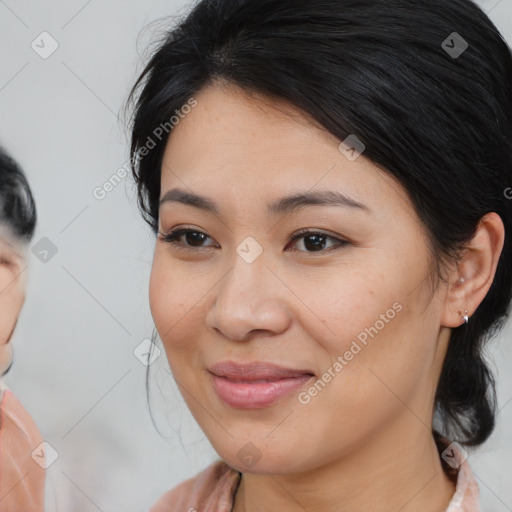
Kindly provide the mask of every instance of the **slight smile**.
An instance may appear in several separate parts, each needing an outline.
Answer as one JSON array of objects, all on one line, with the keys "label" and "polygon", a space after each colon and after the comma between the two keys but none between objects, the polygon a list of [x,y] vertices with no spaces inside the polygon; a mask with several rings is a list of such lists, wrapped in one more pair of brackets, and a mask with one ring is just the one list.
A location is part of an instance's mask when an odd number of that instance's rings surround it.
[{"label": "slight smile", "polygon": [[268,407],[284,397],[289,395],[303,386],[316,375],[309,370],[285,368],[271,363],[262,362],[238,363],[230,361],[225,361],[214,365],[208,370],[211,375],[212,385],[220,399],[230,407],[242,409],[254,409]]}]

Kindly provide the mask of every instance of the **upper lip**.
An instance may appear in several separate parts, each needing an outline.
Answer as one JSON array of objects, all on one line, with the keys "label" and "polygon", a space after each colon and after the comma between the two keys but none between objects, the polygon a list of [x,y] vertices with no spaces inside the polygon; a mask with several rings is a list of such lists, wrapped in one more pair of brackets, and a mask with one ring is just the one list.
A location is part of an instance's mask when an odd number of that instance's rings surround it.
[{"label": "upper lip", "polygon": [[237,363],[232,361],[224,361],[213,365],[209,369],[210,373],[220,377],[236,380],[245,380],[245,381],[266,379],[275,380],[286,378],[290,378],[307,375],[314,376],[313,372],[307,369],[295,369],[283,367],[272,363],[256,361],[252,362]]}]

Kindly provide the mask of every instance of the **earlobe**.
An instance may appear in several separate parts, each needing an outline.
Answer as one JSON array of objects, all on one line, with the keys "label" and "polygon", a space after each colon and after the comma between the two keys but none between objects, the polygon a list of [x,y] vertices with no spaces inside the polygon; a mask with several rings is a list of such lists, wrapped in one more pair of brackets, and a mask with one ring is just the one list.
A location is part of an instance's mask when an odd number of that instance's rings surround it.
[{"label": "earlobe", "polygon": [[457,327],[466,323],[488,293],[495,276],[498,263],[504,244],[504,227],[501,218],[494,211],[482,217],[472,239],[466,246],[462,254],[457,261],[456,268],[452,271],[446,296],[445,307],[441,320],[443,326],[450,327]]},{"label": "earlobe", "polygon": [[453,282],[453,277],[449,284],[446,296],[444,310],[441,319],[441,326],[455,328],[468,322],[471,315],[471,310],[469,305],[469,297],[471,294],[465,278],[463,277],[456,278],[460,275],[459,264],[452,275],[457,280]]},{"label": "earlobe", "polygon": [[461,317],[462,317],[463,321],[460,325],[468,324],[469,323],[469,319],[468,310],[464,310],[464,311],[463,315],[460,311],[458,312]]}]

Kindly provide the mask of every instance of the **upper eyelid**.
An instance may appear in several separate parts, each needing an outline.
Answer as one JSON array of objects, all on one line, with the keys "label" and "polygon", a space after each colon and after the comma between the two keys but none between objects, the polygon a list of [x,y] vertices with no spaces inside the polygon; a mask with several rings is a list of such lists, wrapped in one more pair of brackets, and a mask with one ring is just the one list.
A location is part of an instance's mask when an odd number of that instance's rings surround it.
[{"label": "upper eyelid", "polygon": [[332,238],[340,240],[345,240],[343,239],[345,238],[340,235],[334,234],[332,234],[328,231],[322,229],[306,228],[302,228],[290,236],[292,240],[298,237],[304,236],[310,234],[321,234],[326,236]]},{"label": "upper eyelid", "polygon": [[[311,228],[303,228],[290,235],[292,239],[298,236],[302,236],[310,234],[322,234],[328,236],[332,238],[344,238],[340,235],[332,234],[325,230],[318,228],[319,229]],[[183,232],[179,234],[183,234],[187,232],[193,232],[202,234],[208,237],[213,239],[212,237],[198,228],[194,228],[185,226],[171,229],[168,233],[163,233],[159,228],[158,233],[163,236],[167,236],[181,232]]]}]

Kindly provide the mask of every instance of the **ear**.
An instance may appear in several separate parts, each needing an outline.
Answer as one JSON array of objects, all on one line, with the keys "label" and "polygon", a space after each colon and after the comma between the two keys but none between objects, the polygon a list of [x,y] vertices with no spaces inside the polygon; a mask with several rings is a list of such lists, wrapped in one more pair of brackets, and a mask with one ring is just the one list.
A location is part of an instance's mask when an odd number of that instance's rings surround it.
[{"label": "ear", "polygon": [[504,243],[505,232],[503,223],[500,216],[493,211],[482,217],[473,238],[468,244],[456,266],[450,273],[448,280],[448,288],[444,307],[441,319],[441,325],[455,328],[464,323],[464,315],[466,310],[469,319],[484,299],[493,281]]}]

